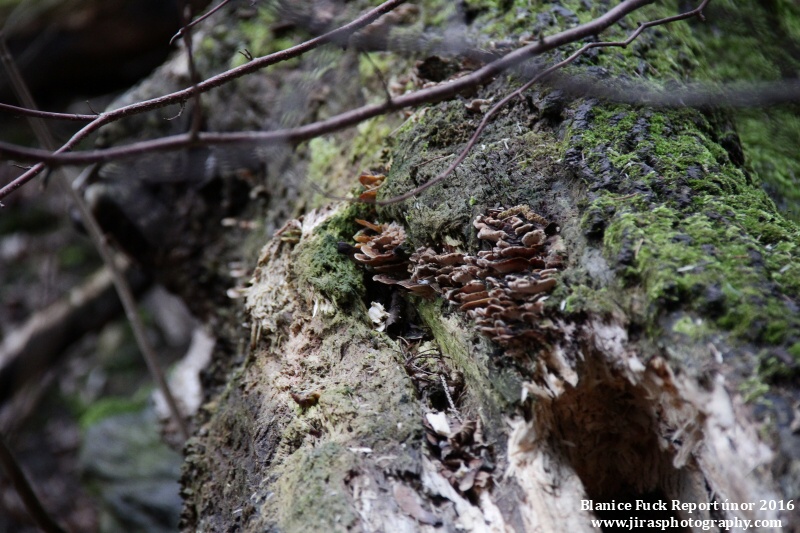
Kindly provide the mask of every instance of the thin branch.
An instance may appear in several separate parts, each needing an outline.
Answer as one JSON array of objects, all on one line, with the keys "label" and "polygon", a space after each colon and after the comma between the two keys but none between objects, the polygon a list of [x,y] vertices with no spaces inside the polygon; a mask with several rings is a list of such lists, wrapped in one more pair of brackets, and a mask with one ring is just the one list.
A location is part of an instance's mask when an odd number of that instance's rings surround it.
[{"label": "thin branch", "polygon": [[[0,344],[0,384],[0,406],[5,403],[24,387],[29,387],[33,381],[40,381],[45,371],[52,368],[66,352],[67,348],[90,332],[98,330],[123,312],[108,269],[102,268],[81,285],[72,289],[55,302],[29,316],[24,323],[15,326],[13,335],[7,336]],[[151,281],[142,271],[127,262],[122,266],[123,274],[137,296],[142,294],[152,285]]]},{"label": "thin branch", "polygon": [[204,20],[212,15],[223,7],[232,0],[223,0],[220,4],[210,10],[206,13],[200,17],[188,23],[185,21],[183,21],[184,25],[170,40],[170,45],[172,45],[176,39],[180,38],[190,33],[191,28]]},{"label": "thin branch", "polygon": [[363,53],[375,72],[382,86],[388,102],[392,100],[391,93],[385,79],[383,73],[378,66],[373,60],[369,52],[363,52]]},{"label": "thin branch", "polygon": [[[68,152],[89,135],[105,125],[123,118],[184,101],[197,94],[208,91],[238,78],[280,62],[296,57],[327,43],[344,43],[349,36],[405,2],[407,0],[388,0],[382,4],[364,14],[347,24],[329,32],[288,49],[255,59],[245,64],[208,79],[195,86],[160,97],[136,103],[111,111],[103,113],[76,133],[60,148],[55,153]],[[32,169],[18,177],[0,190],[0,200],[29,181],[44,170],[46,164],[37,164]]]},{"label": "thin branch", "polygon": [[[295,128],[265,132],[200,133],[195,140],[184,134],[135,143],[119,147],[75,153],[62,153],[84,137],[80,134],[116,113],[122,112],[126,115],[140,112],[141,106],[160,104],[180,94],[186,97],[193,95],[192,89],[177,92],[167,96],[132,105],[101,116],[98,120],[82,129],[61,149],[52,154],[41,150],[23,148],[0,142],[0,156],[11,157],[28,161],[40,161],[44,163],[36,166],[0,191],[0,200],[7,194],[6,189],[17,188],[16,182],[40,167],[97,163],[154,152],[169,151],[196,145],[229,144],[255,144],[265,142],[279,142],[298,143],[328,133],[352,126],[371,118],[402,109],[452,98],[463,90],[486,83],[505,70],[516,66],[533,56],[599,33],[628,14],[655,0],[626,0],[595,20],[548,37],[516,50],[477,70],[453,81],[404,95],[387,102],[366,106],[345,112],[325,120]],[[198,90],[217,80],[218,76],[197,85]],[[246,68],[260,59],[242,66]]]},{"label": "thin branch", "polygon": [[[241,67],[207,80],[192,88],[109,112],[79,132],[63,147],[53,154],[0,142],[0,157],[42,162],[0,190],[0,200],[44,168],[45,164],[55,166],[102,162],[154,152],[170,151],[198,145],[237,144],[253,144],[275,142],[299,143],[314,137],[346,128],[373,117],[402,109],[452,98],[461,91],[487,82],[504,70],[518,65],[530,57],[543,52],[598,33],[631,12],[648,4],[654,0],[627,0],[597,19],[519,49],[459,79],[398,97],[389,102],[355,109],[322,121],[291,129],[263,132],[201,133],[194,139],[186,135],[177,135],[106,149],[69,154],[63,153],[89,133],[104,124],[140,112],[150,107],[160,107],[189,96],[225,82],[220,80],[240,71]],[[679,91],[661,96],[647,95],[647,103],[686,106],[717,105],[721,102],[733,105],[751,105],[758,102],[773,103],[796,101],[800,84],[796,81],[776,84],[754,84],[745,89],[731,89],[727,87],[698,96],[696,87],[684,94]],[[655,23],[662,24],[691,16],[686,13],[651,23],[636,30],[627,42]],[[308,45],[312,40],[282,52],[254,60],[245,67],[282,55]],[[624,46],[624,42],[586,44],[590,48],[601,46]],[[342,31],[342,27],[317,39],[332,39],[331,34]],[[627,95],[609,96],[612,100],[624,101]],[[351,29],[358,21],[348,25]],[[582,82],[585,87],[591,82]]]},{"label": "thin branch", "polygon": [[547,81],[548,86],[561,90],[567,95],[574,98],[589,97],[613,103],[668,108],[673,107],[702,109],[713,108],[758,108],[798,103],[800,99],[800,79],[765,82],[735,82],[723,84],[689,83],[665,88],[655,87],[651,84],[629,80],[620,81],[618,85],[613,87],[588,77],[576,75],[561,76],[555,73]]},{"label": "thin branch", "polygon": [[703,0],[698,7],[690,11],[673,16],[643,23],[623,41],[609,41],[588,43],[565,59],[543,70],[522,86],[505,97],[488,110],[468,142],[453,162],[443,171],[435,177],[423,184],[407,192],[388,199],[374,202],[379,205],[388,205],[408,199],[439,183],[447,178],[464,160],[472,149],[490,120],[510,101],[547,76],[571,63],[587,51],[593,48],[610,47],[626,47],[640,35],[647,28],[697,16],[703,20],[702,11],[711,0]]},{"label": "thin branch", "polygon": [[17,115],[46,119],[72,121],[91,121],[96,119],[97,115],[72,114],[68,113],[58,113],[34,110],[3,103],[0,103],[0,112]]},{"label": "thin branch", "polygon": [[4,437],[0,433],[0,463],[7,476],[23,503],[28,513],[38,527],[47,533],[66,533],[66,530],[59,525],[56,521],[45,509],[32,487],[25,474],[19,465],[5,441]]},{"label": "thin branch", "polygon": [[[137,309],[136,302],[131,289],[120,268],[99,224],[81,195],[72,186],[66,175],[56,171],[58,182],[69,196],[78,209],[87,232],[109,271],[141,352],[151,374],[166,401],[177,426],[186,442],[190,436],[188,425],[181,415],[176,402],[170,390],[163,372],[158,364],[158,360],[146,334],[146,330]],[[25,107],[35,109],[36,105],[25,82],[11,56],[1,32],[0,35],[0,56],[19,99]],[[51,132],[40,118],[29,118],[40,142],[51,150],[55,148],[55,142]],[[88,173],[92,171],[91,167],[83,171]]]},{"label": "thin branch", "polygon": [[87,106],[91,112],[95,115],[93,115],[95,118],[100,115],[99,114],[98,112],[94,110],[89,99],[87,99],[86,102]]},{"label": "thin branch", "polygon": [[[184,0],[179,0],[179,6],[181,10],[181,15],[185,30],[183,33],[183,41],[186,51],[188,62],[191,85],[196,88],[200,81],[194,58],[191,27],[193,26],[187,21],[191,21],[191,4]],[[197,133],[199,132],[202,124],[201,94],[198,91],[193,97],[193,105],[190,128],[190,134],[192,138],[196,138]],[[226,2],[222,4],[208,14],[209,15]]]}]

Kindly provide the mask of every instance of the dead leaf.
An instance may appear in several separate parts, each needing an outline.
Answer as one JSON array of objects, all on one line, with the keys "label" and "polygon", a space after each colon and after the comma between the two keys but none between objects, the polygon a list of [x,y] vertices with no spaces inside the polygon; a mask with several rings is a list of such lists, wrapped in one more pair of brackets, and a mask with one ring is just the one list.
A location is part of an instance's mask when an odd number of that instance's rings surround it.
[{"label": "dead leaf", "polygon": [[417,494],[410,488],[405,485],[399,483],[394,485],[394,496],[400,508],[407,514],[422,524],[433,525],[437,525],[441,524],[441,520],[437,517],[422,507]]}]

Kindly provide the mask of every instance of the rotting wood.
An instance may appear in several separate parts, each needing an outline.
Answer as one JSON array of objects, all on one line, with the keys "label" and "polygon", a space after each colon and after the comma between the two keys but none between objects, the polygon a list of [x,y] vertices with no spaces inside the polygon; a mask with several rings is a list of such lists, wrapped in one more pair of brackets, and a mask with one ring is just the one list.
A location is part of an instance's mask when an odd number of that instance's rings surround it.
[{"label": "rotting wood", "polygon": [[[724,117],[689,110],[663,111],[572,100],[546,89],[536,89],[497,119],[456,175],[414,200],[372,212],[353,206],[314,211],[311,189],[293,190],[275,177],[262,215],[277,227],[292,213],[296,218],[264,248],[248,297],[249,340],[238,332],[240,362],[218,371],[217,380],[227,379],[201,413],[202,428],[190,445],[184,481],[186,530],[244,529],[433,531],[434,524],[473,531],[590,530],[595,512],[581,509],[582,501],[675,499],[695,504],[725,500],[787,500],[798,492],[792,474],[800,459],[786,452],[796,440],[786,416],[797,387],[788,379],[760,374],[764,351],[788,352],[797,338],[797,322],[790,313],[798,288],[784,275],[794,268],[797,227],[782,217],[761,190],[743,171]],[[467,315],[434,302],[408,298],[399,307],[441,355],[436,364],[416,359],[410,365],[397,338],[374,330],[366,311],[376,302],[391,309],[393,298],[371,284],[336,247],[357,233],[356,219],[402,227],[413,246],[435,246],[443,263],[480,250],[479,234],[470,223],[490,208],[524,205],[560,226],[566,260],[547,301],[538,312],[554,335],[534,340],[514,358],[476,333]],[[338,183],[348,175],[353,185],[361,171],[353,161],[387,175],[376,198],[401,194],[436,174],[473,128],[473,111],[456,102],[432,106],[399,129],[392,141],[378,135],[357,137],[375,157],[360,158],[345,145],[355,138],[327,139],[309,147],[310,166],[284,158],[282,169]],[[476,490],[468,460],[463,478],[448,472],[446,427],[456,428],[445,401],[450,387],[460,390],[452,399],[465,423],[480,419],[495,462],[486,490]],[[687,46],[670,33],[648,38],[621,61],[650,64],[653,70],[682,76],[672,51],[697,62],[700,46]],[[745,389],[757,378],[776,402],[755,405]],[[478,94],[484,100],[496,99],[512,90],[508,79],[499,79]],[[796,525],[796,515],[769,511],[722,514],[726,517],[776,517]],[[599,56],[591,60],[620,75],[619,56]],[[759,312],[786,320],[778,335],[757,317]],[[444,379],[442,394],[419,377],[427,372]],[[291,395],[319,394],[315,405],[298,406]],[[548,25],[570,24],[561,6]],[[527,246],[537,246],[542,235],[528,230]],[[431,439],[425,424],[429,414],[438,422]],[[683,510],[660,516],[685,518]],[[790,363],[779,368],[795,377]],[[490,229],[483,236],[501,238]]]}]

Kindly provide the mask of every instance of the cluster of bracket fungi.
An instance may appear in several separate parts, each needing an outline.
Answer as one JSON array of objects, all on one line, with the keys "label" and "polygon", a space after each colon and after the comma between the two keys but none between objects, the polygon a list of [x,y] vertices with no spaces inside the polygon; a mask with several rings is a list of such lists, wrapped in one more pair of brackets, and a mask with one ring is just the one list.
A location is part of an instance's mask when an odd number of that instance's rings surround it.
[{"label": "cluster of bracket fungi", "polygon": [[375,224],[364,221],[357,221],[366,228],[355,236],[357,252],[353,259],[374,273],[373,280],[386,284],[399,285],[416,294],[426,297],[440,295],[466,313],[475,321],[480,331],[502,346],[513,356],[523,353],[532,341],[546,342],[547,336],[542,315],[545,300],[556,284],[555,273],[563,266],[564,246],[558,233],[560,227],[533,212],[528,206],[518,206],[510,209],[492,209],[476,218],[473,224],[478,231],[478,238],[492,247],[474,255],[453,251],[440,253],[431,248],[420,248],[408,257],[402,250],[406,232],[397,223]]}]

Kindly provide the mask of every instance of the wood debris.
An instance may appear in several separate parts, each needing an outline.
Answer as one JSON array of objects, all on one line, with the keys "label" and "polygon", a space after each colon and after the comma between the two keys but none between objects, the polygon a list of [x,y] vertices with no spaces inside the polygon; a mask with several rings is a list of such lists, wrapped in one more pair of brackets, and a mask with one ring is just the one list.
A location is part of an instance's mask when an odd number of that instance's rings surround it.
[{"label": "wood debris", "polygon": [[463,494],[475,496],[492,485],[492,472],[495,467],[492,447],[484,440],[482,424],[479,417],[462,423],[455,419],[451,419],[444,413],[428,413],[423,421],[429,447],[438,460],[440,473],[454,488]]}]

